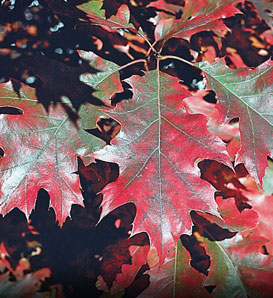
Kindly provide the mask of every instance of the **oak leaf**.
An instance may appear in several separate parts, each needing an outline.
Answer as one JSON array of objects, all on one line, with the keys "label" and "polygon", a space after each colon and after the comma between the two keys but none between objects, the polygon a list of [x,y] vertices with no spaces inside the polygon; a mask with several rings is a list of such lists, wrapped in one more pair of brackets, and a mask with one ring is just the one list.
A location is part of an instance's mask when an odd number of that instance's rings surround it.
[{"label": "oak leaf", "polygon": [[146,73],[144,77],[134,76],[126,81],[133,87],[134,97],[128,102],[123,102],[115,109],[106,114],[121,123],[121,131],[112,141],[110,145],[92,155],[97,159],[119,163],[120,168],[120,175],[117,181],[108,185],[103,191],[104,197],[101,218],[117,207],[128,202],[134,202],[137,210],[133,233],[147,231],[151,239],[151,246],[156,248],[162,263],[167,255],[169,248],[175,245],[181,233],[188,231],[191,226],[189,211],[197,206],[201,210],[217,215],[217,207],[213,197],[213,190],[206,182],[201,180],[195,162],[199,158],[211,157],[229,163],[229,158],[225,152],[225,146],[222,141],[208,132],[206,126],[206,117],[199,115],[189,115],[184,106],[182,99],[192,94],[179,84],[178,80],[158,71],[154,70]]},{"label": "oak leaf", "polygon": [[[42,187],[48,191],[51,197],[51,205],[56,213],[56,218],[61,225],[70,213],[71,204],[82,204],[82,197],[78,175],[76,174],[77,168],[76,156],[81,156],[90,162],[90,154],[102,146],[103,142],[88,133],[85,129],[95,126],[96,120],[101,113],[91,104],[82,105],[79,111],[80,121],[76,124],[72,122],[60,103],[54,107],[50,106],[48,113],[41,105],[37,103],[34,89],[25,85],[20,89],[20,97],[14,92],[11,83],[1,84],[0,95],[1,109],[0,136],[0,145],[4,154],[0,163],[1,187],[1,199],[0,210],[3,215],[18,206],[28,217],[34,206],[38,191]],[[107,66],[103,65],[101,73],[87,75],[82,78],[99,91],[98,96],[123,91],[119,78],[119,74],[112,70],[119,68],[112,63],[110,68],[103,72]],[[63,99],[69,106],[69,100]],[[91,54],[91,58],[96,59],[95,55]],[[11,111],[17,111],[12,116]],[[84,99],[80,98],[79,102]]]},{"label": "oak leaf", "polygon": [[136,32],[136,30],[133,25],[129,23],[130,19],[130,11],[127,5],[124,4],[119,7],[116,14],[111,16],[110,18],[106,18],[105,14],[105,10],[101,9],[103,8],[103,2],[101,1],[90,1],[88,2],[80,5],[77,7],[87,13],[88,18],[90,19],[93,24],[106,27],[110,30],[121,29],[130,29]]},{"label": "oak leaf", "polygon": [[236,164],[241,162],[244,163],[251,176],[261,183],[267,166],[267,155],[273,156],[273,144],[272,140],[273,130],[273,103],[272,99],[273,87],[273,62],[269,60],[252,70],[247,68],[239,69],[230,69],[220,61],[210,64],[204,61],[198,65],[204,72],[210,87],[216,92],[219,103],[218,108],[222,117],[226,121],[238,117],[240,121],[241,145],[240,149],[236,157]]},{"label": "oak leaf", "polygon": [[199,1],[186,0],[185,5],[184,12],[180,20],[175,20],[174,18],[164,19],[160,20],[157,25],[155,29],[155,37],[157,41],[162,39],[167,40],[172,37],[180,38],[184,38],[188,39],[194,34],[201,31],[214,30],[228,30],[222,19],[233,16],[236,13],[241,13],[234,5],[240,1],[234,0],[224,0],[220,1],[198,0]]}]

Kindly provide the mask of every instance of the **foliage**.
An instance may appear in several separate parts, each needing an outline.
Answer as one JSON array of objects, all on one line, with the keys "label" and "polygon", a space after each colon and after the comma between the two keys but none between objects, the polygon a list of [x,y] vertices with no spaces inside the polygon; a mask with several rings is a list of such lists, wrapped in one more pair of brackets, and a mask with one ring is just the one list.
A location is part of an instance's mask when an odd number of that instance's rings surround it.
[{"label": "foliage", "polygon": [[272,96],[272,19],[269,14],[271,7],[268,1],[211,0],[166,0],[150,1],[66,0],[12,1],[4,0],[0,7],[0,154],[1,192],[0,202],[1,220],[0,243],[0,297],[245,297],[270,297],[272,290],[272,199],[273,115]]}]

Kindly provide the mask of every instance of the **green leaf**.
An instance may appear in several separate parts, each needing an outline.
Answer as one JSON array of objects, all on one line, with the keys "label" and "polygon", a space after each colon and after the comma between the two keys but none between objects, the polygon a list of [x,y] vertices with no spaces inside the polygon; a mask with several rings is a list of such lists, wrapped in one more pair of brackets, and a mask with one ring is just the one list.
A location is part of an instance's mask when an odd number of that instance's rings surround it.
[{"label": "green leaf", "polygon": [[116,14],[112,16],[108,19],[106,19],[104,10],[102,10],[99,2],[103,3],[100,1],[94,1],[92,0],[88,2],[77,7],[79,8],[86,12],[89,18],[92,22],[93,23],[100,26],[106,26],[112,30],[119,29],[125,29],[129,28],[134,31],[136,32],[136,30],[134,26],[130,23],[129,24],[130,18],[130,11],[127,5],[124,4],[120,6]]},{"label": "green leaf", "polygon": [[271,0],[251,0],[251,2],[253,2],[256,7],[261,18],[265,20],[269,26],[273,27],[273,5]]},{"label": "green leaf", "polygon": [[102,9],[103,3],[103,1],[97,0],[92,0],[77,6],[80,9],[87,13],[93,12],[94,14],[95,15],[102,18],[105,18],[105,11],[106,10]]},{"label": "green leaf", "polygon": [[273,289],[273,285],[270,281],[273,277],[273,260],[272,256],[262,254],[258,251],[258,247],[263,245],[264,240],[260,240],[254,236],[243,239],[241,235],[237,234],[234,238],[218,242],[204,239],[204,245],[208,254],[211,256],[211,265],[209,275],[206,284],[212,284],[216,286],[212,293],[214,297],[228,297],[232,298],[239,297],[254,297],[270,297]]},{"label": "green leaf", "polygon": [[273,164],[272,160],[268,160],[268,166],[265,171],[265,175],[263,179],[263,185],[264,191],[268,194],[273,194]]},{"label": "green leaf", "polygon": [[222,61],[218,61],[213,64],[205,62],[197,64],[204,72],[208,82],[208,87],[212,89],[216,92],[219,103],[218,108],[224,120],[226,121],[239,116],[240,124],[241,146],[236,158],[236,164],[243,162],[246,166],[250,174],[256,179],[261,182],[267,166],[267,155],[273,156],[273,142],[272,138],[273,132],[273,61],[266,61],[261,65],[254,69],[245,68],[241,69],[230,69]]},{"label": "green leaf", "polygon": [[95,89],[94,95],[101,100],[107,105],[109,105],[109,101],[115,93],[123,91],[123,87],[120,81],[119,71],[118,73],[119,66],[112,62],[104,59],[91,52],[84,51],[80,50],[79,54],[81,58],[88,61],[91,66],[99,71],[96,73],[85,73],[80,75],[80,81],[81,81]]}]

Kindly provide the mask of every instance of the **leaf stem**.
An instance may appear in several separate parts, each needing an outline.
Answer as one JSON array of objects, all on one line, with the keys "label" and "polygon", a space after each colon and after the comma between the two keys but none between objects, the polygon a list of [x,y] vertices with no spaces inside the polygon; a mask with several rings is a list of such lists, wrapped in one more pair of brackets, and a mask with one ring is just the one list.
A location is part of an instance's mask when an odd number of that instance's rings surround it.
[{"label": "leaf stem", "polygon": [[[149,46],[150,47],[148,51],[149,54],[151,50],[155,53],[157,52],[155,48],[154,49],[155,41],[152,45],[151,43],[143,33],[139,31],[137,34],[143,38]],[[143,31],[141,27],[139,28]],[[148,57],[148,54],[147,55]]]},{"label": "leaf stem", "polygon": [[154,47],[157,42],[158,41],[154,41],[152,45],[150,47],[146,55],[147,57],[151,54],[150,53],[152,49],[154,53],[157,53],[156,49]]}]

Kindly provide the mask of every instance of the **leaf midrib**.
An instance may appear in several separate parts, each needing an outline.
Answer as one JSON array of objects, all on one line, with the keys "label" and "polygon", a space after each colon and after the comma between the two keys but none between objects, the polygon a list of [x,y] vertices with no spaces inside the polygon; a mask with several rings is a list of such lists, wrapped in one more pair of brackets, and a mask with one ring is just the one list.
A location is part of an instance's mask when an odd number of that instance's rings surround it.
[{"label": "leaf midrib", "polygon": [[[161,60],[157,59],[157,69],[156,67],[157,75],[157,99],[158,119],[158,148],[158,169],[159,189],[159,197],[160,211],[160,215],[161,221],[160,219],[161,233],[161,242],[163,242],[163,233],[164,235],[163,226],[164,222],[163,219],[162,221],[164,212],[163,210],[164,208],[162,204],[162,186],[161,167],[161,127],[162,123],[161,106],[161,96],[160,91],[161,87],[160,78],[160,61]],[[162,255],[163,253],[163,247],[164,243],[161,243],[162,251]]]}]

